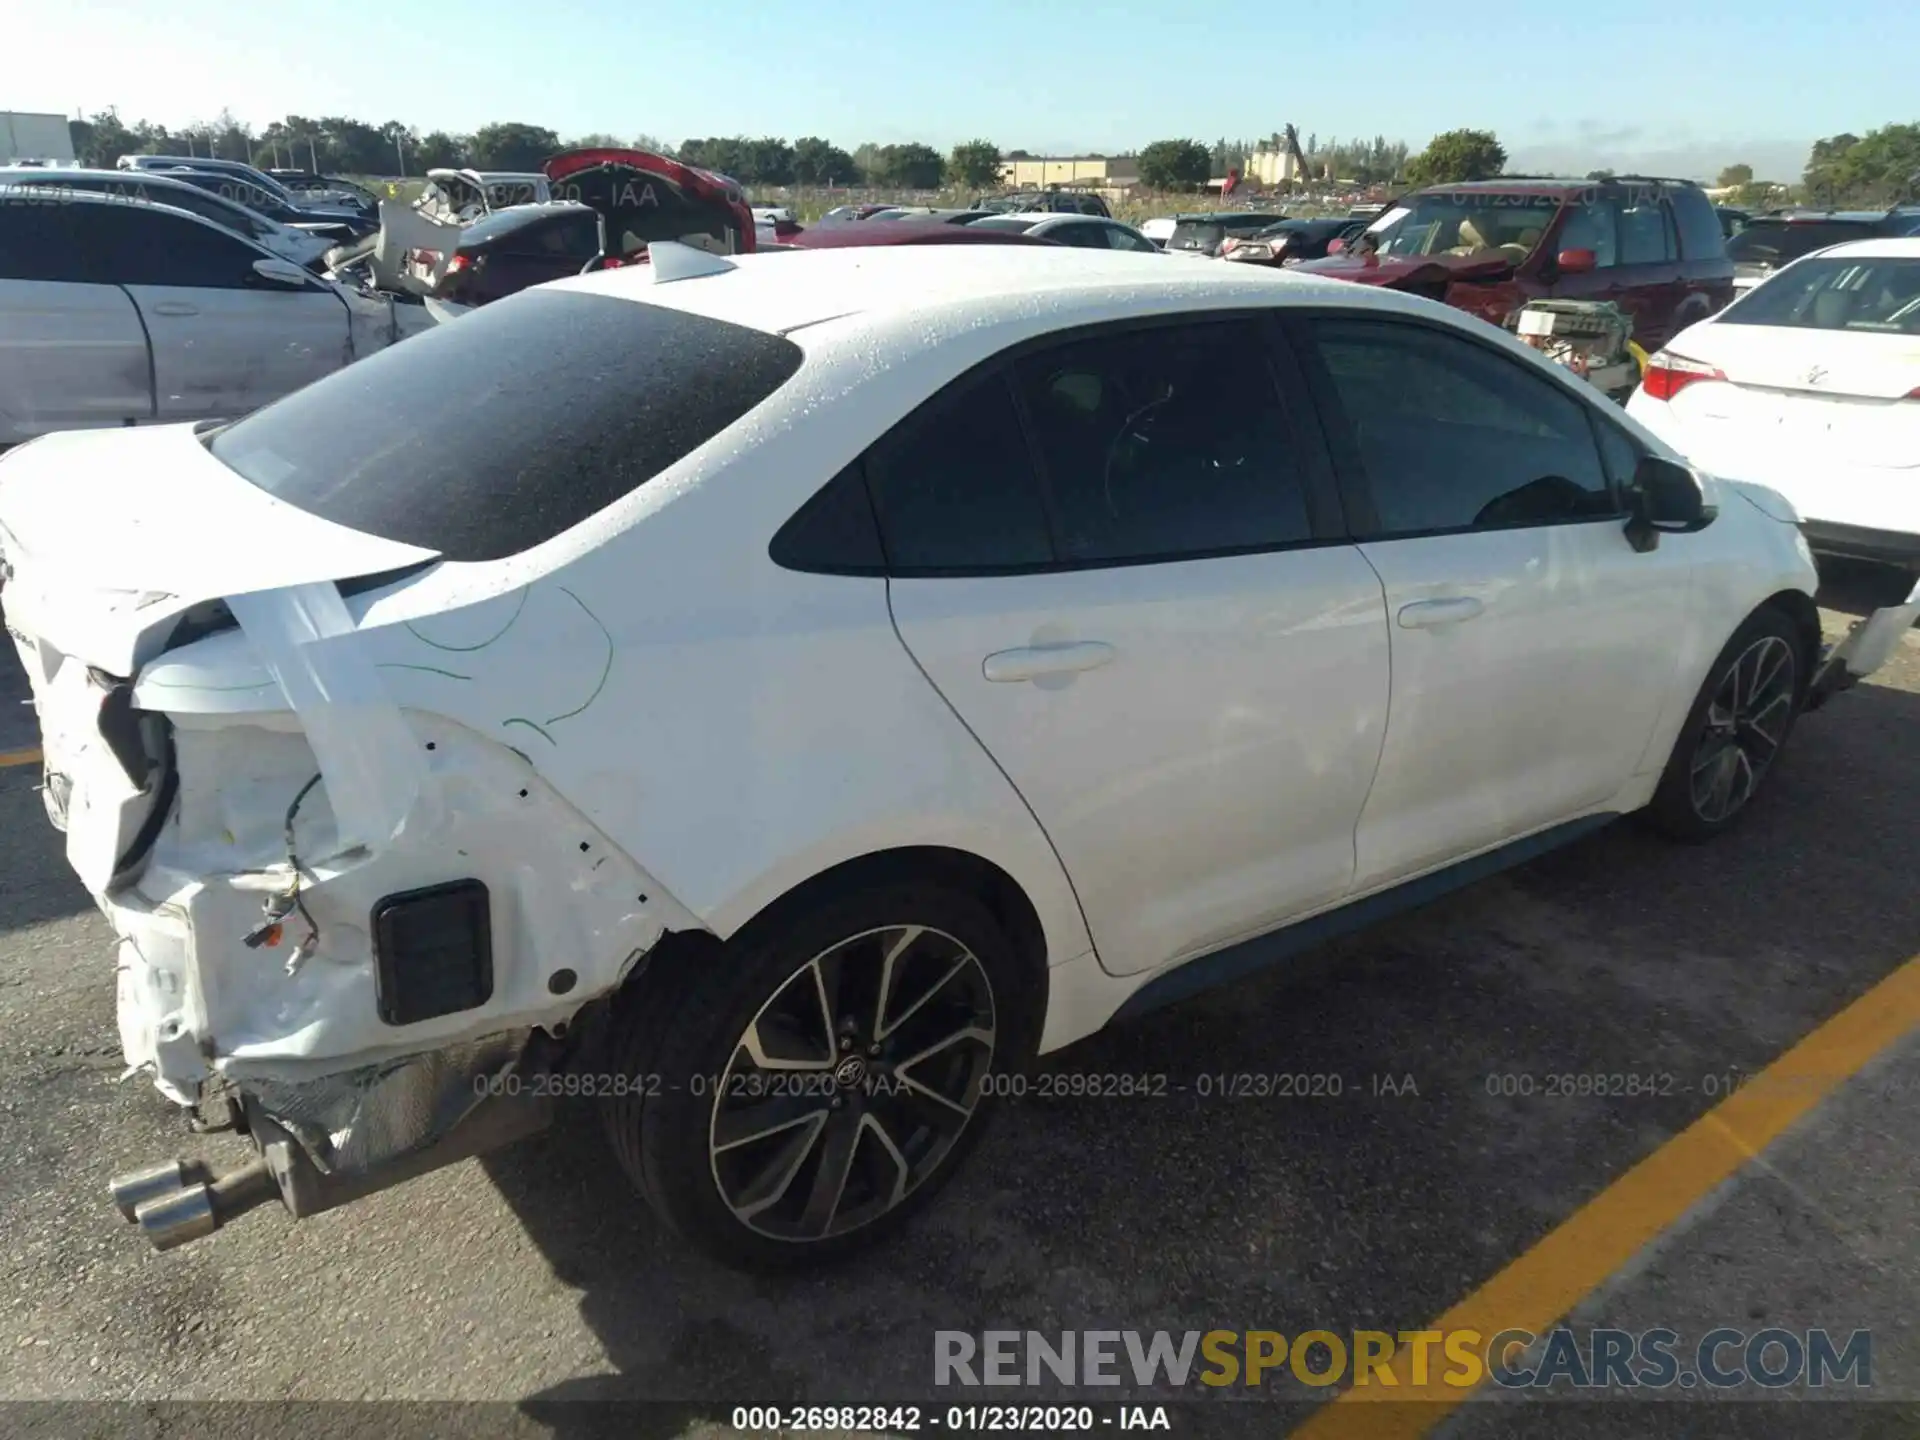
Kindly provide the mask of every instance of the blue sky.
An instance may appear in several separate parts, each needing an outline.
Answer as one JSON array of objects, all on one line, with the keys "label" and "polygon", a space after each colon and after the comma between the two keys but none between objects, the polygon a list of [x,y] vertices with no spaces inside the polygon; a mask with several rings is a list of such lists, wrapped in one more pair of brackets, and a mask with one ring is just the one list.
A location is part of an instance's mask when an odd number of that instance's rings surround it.
[{"label": "blue sky", "polygon": [[287,113],[342,114],[460,132],[492,120],[524,120],[571,133],[823,135],[839,144],[924,140],[943,149],[975,135],[1038,152],[1130,149],[1163,137],[1259,136],[1292,121],[1304,137],[1384,133],[1419,147],[1436,131],[1463,125],[1493,129],[1526,168],[1669,168],[1690,173],[1745,159],[1764,175],[1795,176],[1813,137],[1920,119],[1920,3],[1877,0],[1822,6],[1799,0],[1701,0],[1627,8],[1537,0],[1522,5],[1403,0],[1301,6],[1262,0],[975,1],[956,5],[880,5],[868,0],[702,0],[491,0],[282,9],[234,0],[11,0],[5,50],[34,64],[8,66],[0,108],[73,112],[117,104],[123,116],[179,124],[212,118],[223,106],[257,126]]}]

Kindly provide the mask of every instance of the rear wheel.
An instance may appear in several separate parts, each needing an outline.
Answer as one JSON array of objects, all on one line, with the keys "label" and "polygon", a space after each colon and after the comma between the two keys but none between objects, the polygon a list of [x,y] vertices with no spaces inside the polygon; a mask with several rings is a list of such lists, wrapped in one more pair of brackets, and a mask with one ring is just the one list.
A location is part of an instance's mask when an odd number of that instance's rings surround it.
[{"label": "rear wheel", "polygon": [[1716,659],[1684,725],[1646,816],[1655,827],[1677,839],[1699,841],[1719,834],[1746,813],[1792,728],[1803,696],[1810,660],[1797,626],[1783,612],[1767,606],[1748,619]]},{"label": "rear wheel", "polygon": [[879,1239],[932,1197],[976,1142],[990,1106],[994,1076],[1025,1068],[1037,1043],[1037,1009],[1021,958],[985,908],[966,896],[929,885],[882,886],[831,901],[735,948],[730,944],[687,981],[666,1015],[628,1037],[622,1072],[659,1076],[650,1092],[615,1099],[606,1113],[611,1140],[629,1177],[672,1228],[727,1263],[753,1269],[783,1268],[831,1259]]}]

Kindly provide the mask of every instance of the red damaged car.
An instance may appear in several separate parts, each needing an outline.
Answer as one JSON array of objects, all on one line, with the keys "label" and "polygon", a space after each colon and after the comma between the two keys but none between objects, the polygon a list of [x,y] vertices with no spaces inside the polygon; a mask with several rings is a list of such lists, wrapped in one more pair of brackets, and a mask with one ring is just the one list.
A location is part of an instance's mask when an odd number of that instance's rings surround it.
[{"label": "red damaged car", "polygon": [[1400,198],[1340,253],[1294,267],[1297,273],[1317,274],[1422,294],[1500,325],[1530,299],[1557,298],[1616,302],[1633,320],[1633,338],[1650,352],[1680,331],[1724,307],[1733,297],[1733,270],[1721,225],[1703,190],[1687,181],[1624,177],[1602,182],[1511,178],[1433,187]]}]

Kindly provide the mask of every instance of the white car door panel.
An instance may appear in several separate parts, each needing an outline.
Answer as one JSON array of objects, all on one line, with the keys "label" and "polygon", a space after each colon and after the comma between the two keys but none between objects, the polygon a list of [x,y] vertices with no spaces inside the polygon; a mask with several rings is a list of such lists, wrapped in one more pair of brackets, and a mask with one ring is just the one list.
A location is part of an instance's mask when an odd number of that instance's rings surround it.
[{"label": "white car door panel", "polygon": [[1387,740],[1356,834],[1356,888],[1369,891],[1589,811],[1618,793],[1635,773],[1670,686],[1671,670],[1657,661],[1684,636],[1692,574],[1684,545],[1637,552],[1625,537],[1625,488],[1635,457],[1625,433],[1528,359],[1508,356],[1446,328],[1396,321],[1326,319],[1308,325],[1330,436],[1361,492],[1360,548],[1384,586],[1394,676]]},{"label": "white car door panel", "polygon": [[1656,660],[1684,624],[1688,574],[1677,545],[1639,555],[1625,541],[1621,521],[1600,521],[1367,543],[1360,548],[1383,580],[1390,614],[1393,694],[1390,736],[1356,839],[1358,884],[1369,889],[1566,819],[1608,800],[1634,772],[1672,677]]},{"label": "white car door panel", "polygon": [[1033,808],[1074,882],[1104,967],[1131,974],[1215,947],[1342,898],[1354,877],[1353,828],[1373,776],[1386,720],[1389,657],[1379,583],[1355,549],[1333,547],[1146,566],[985,578],[894,580],[890,588],[896,625],[914,658]]},{"label": "white car door panel", "polygon": [[1103,967],[1127,975],[1193,956],[1339,900],[1353,882],[1353,832],[1381,750],[1388,689],[1387,627],[1378,578],[1356,549],[1315,530],[1315,480],[1293,443],[1257,326],[1237,322],[1128,332],[1054,346],[936,400],[869,454],[866,471],[888,548],[894,621],[909,652],[1030,805],[1074,883]]},{"label": "white car door panel", "polygon": [[[151,419],[154,413],[147,343],[133,302],[118,286],[0,277],[0,445],[15,443],[54,429],[123,425]],[[23,207],[7,216],[12,219],[31,213]]]},{"label": "white car door panel", "polygon": [[161,419],[180,420],[233,415],[257,408],[343,366],[347,361],[348,314],[338,297],[317,285],[310,289],[129,286],[152,338],[156,401]]}]

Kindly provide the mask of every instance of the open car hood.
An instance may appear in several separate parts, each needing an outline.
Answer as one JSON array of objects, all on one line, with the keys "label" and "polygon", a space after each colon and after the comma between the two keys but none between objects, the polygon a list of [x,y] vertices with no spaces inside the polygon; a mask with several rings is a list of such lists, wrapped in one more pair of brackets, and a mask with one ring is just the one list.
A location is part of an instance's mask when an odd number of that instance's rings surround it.
[{"label": "open car hood", "polygon": [[740,185],[726,176],[686,165],[654,152],[636,149],[590,148],[563,152],[550,158],[544,165],[552,200],[582,202],[603,218],[609,256],[630,259],[643,255],[646,245],[656,241],[684,241],[690,236],[706,236],[727,253],[747,253],[755,249],[756,225]]},{"label": "open car hood", "polygon": [[1421,287],[1465,280],[1492,280],[1512,273],[1515,264],[1506,256],[1351,256],[1343,254],[1304,262],[1295,268],[1301,272],[1392,288]]}]

